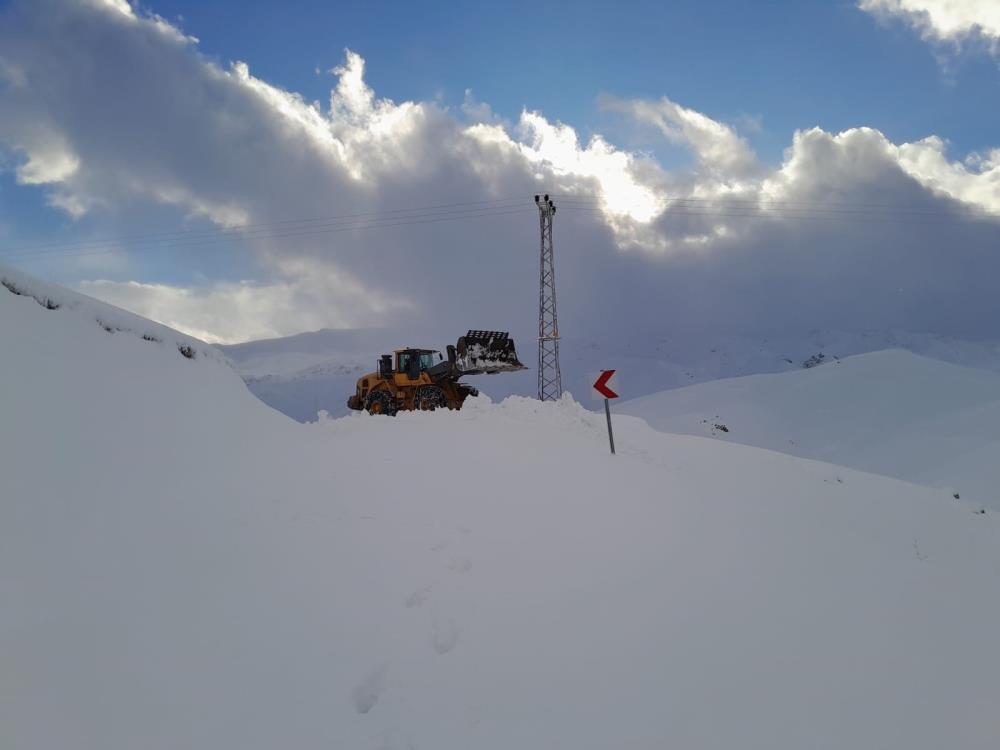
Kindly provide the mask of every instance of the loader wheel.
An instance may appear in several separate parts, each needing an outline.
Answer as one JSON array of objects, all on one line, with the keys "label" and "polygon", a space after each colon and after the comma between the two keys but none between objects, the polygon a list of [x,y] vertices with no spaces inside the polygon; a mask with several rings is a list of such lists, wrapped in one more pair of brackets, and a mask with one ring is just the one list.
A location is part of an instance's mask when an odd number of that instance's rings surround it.
[{"label": "loader wheel", "polygon": [[429,385],[420,387],[417,391],[414,398],[414,402],[416,409],[423,411],[432,411],[438,408],[444,408],[447,404],[446,398],[442,389],[437,386]]},{"label": "loader wheel", "polygon": [[382,415],[395,416],[396,412],[396,407],[393,399],[385,390],[378,390],[370,393],[366,400],[365,407],[369,414],[374,415]]}]

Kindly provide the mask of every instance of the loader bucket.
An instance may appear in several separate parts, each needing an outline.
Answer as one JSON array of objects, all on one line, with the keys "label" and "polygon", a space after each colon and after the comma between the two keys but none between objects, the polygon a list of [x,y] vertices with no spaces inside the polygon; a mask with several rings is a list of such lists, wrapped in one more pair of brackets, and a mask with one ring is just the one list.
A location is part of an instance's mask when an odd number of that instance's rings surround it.
[{"label": "loader bucket", "polygon": [[507,332],[476,330],[470,330],[466,335],[457,339],[455,368],[462,374],[489,374],[527,369],[517,358],[513,341]]}]

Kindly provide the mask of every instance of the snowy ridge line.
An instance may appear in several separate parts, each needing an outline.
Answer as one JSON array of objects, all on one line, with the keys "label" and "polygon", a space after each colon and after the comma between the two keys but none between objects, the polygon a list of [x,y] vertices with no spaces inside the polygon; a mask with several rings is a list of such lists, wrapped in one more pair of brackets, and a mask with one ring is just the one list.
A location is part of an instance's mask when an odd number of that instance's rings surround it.
[{"label": "snowy ridge line", "polygon": [[619,412],[643,418],[656,430],[769,449],[808,459],[822,461],[942,490],[954,501],[962,501],[979,513],[1000,509],[1000,469],[994,460],[1000,445],[1000,376],[995,372],[941,361],[899,349],[854,355],[816,368],[722,379],[640,397],[619,405]]},{"label": "snowy ridge line", "polygon": [[[558,432],[570,432],[603,445],[607,443],[606,419],[603,412],[592,411],[576,400],[570,392],[564,391],[561,398],[555,401],[542,402],[532,397],[512,396],[496,401],[483,394],[468,398],[458,416],[463,420],[476,422],[485,419],[501,419],[508,423],[518,423],[526,425],[543,425]],[[657,463],[666,468],[675,467],[672,461],[649,450],[650,446],[658,441],[671,440],[682,434],[685,440],[712,446],[724,458],[734,447],[736,456],[752,456],[758,452],[764,456],[795,455],[776,448],[730,441],[718,441],[706,435],[667,432],[655,429],[646,419],[623,411],[613,412],[618,453],[649,463]],[[802,466],[823,475],[838,478],[862,476],[885,478],[884,473],[807,456],[797,456]],[[450,417],[448,412],[413,412],[399,412],[396,421],[423,421]],[[957,500],[951,487],[934,487],[917,481],[893,477],[897,480],[925,490],[934,488],[948,505]],[[366,420],[367,414],[354,413],[345,417],[334,418],[324,414],[320,422],[340,423],[349,429],[354,423],[349,420]],[[980,515],[981,505],[958,501],[958,506]],[[385,421],[369,423],[379,428]]]},{"label": "snowy ridge line", "polygon": [[[564,337],[561,351],[564,385],[577,394],[588,391],[592,380],[585,376],[614,363],[629,385],[624,395],[631,399],[703,382],[740,376],[838,367],[837,362],[849,356],[888,349],[900,349],[958,365],[1000,372],[1000,341],[990,339],[964,340],[933,333],[898,330],[856,330],[818,329],[769,335],[729,334],[689,335],[667,325],[656,337],[609,339]],[[338,371],[335,367],[359,364],[362,372],[372,372],[377,355],[395,349],[401,342],[434,341],[445,337],[434,331],[401,332],[381,327],[359,330],[322,330],[293,336],[217,347],[228,357],[255,395],[272,407],[301,422],[312,422],[321,408],[335,416],[347,415],[346,395],[355,390],[356,373]],[[517,373],[499,373],[474,384],[497,401],[508,395],[533,393],[535,386],[531,370]],[[818,362],[818,367],[803,368],[803,364]]]},{"label": "snowy ridge line", "polygon": [[25,290],[20,287],[14,282],[4,277],[0,277],[0,284],[13,294],[21,296],[30,296],[41,305],[47,309],[52,310],[58,309],[60,305],[47,297],[43,297],[32,293]]},{"label": "snowy ridge line", "polygon": [[327,362],[304,368],[290,375],[278,374],[251,375],[241,374],[246,384],[265,383],[301,379],[331,374],[338,375],[355,375],[359,377],[366,372],[366,366],[362,364],[340,364],[333,362]]},{"label": "snowy ridge line", "polygon": [[[719,439],[703,434],[658,429],[646,419],[623,408],[613,413],[618,453],[675,472],[679,466],[666,454],[651,447],[682,435],[689,441],[715,445],[714,450],[721,450],[720,457],[749,457],[760,451],[759,460],[772,461],[768,456],[795,455],[807,471],[823,477],[822,481],[841,484],[846,480],[855,481],[866,478],[890,478],[922,489],[935,491],[943,505],[952,506],[966,513],[990,517],[996,523],[997,513],[989,513],[981,501],[962,495],[950,484],[891,474],[866,465],[857,465],[823,457],[799,454],[770,445]],[[606,423],[603,413],[592,411],[576,400],[569,391],[565,391],[558,401],[541,402],[534,398],[514,395],[495,401],[485,394],[468,398],[458,416],[464,420],[500,419],[509,424],[513,423],[540,426],[560,432],[568,432],[603,444],[607,443]],[[395,419],[418,421],[446,418],[446,412],[415,412],[400,412]],[[368,415],[353,414],[346,417],[334,418],[322,413],[320,423],[333,424],[340,423],[349,429]],[[676,393],[669,391],[635,400],[640,401]],[[903,354],[916,359],[921,358],[906,351],[875,354]],[[965,368],[974,373],[989,377],[991,373]],[[873,359],[871,354],[855,356]],[[380,428],[383,423],[377,422],[372,425]],[[940,363],[945,367],[959,367]],[[690,386],[694,392],[699,386]],[[622,407],[634,402],[624,402]]]},{"label": "snowy ridge line", "polygon": [[174,344],[181,355],[188,359],[203,358],[228,364],[223,355],[214,348],[197,339],[119,308],[72,291],[60,286],[41,281],[0,263],[0,286],[12,294],[32,299],[45,309],[51,311],[72,310],[82,315],[93,317],[94,322],[109,333],[128,333],[146,342]]}]

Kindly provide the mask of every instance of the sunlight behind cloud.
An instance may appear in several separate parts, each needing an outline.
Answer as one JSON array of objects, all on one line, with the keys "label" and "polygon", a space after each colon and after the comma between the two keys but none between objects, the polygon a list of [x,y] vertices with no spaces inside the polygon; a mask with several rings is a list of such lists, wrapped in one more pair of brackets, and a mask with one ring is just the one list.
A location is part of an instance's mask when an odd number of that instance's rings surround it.
[{"label": "sunlight behind cloud", "polygon": [[331,272],[316,274],[314,268],[300,263],[287,263],[282,270],[287,274],[284,279],[266,284],[244,281],[215,283],[202,287],[186,287],[163,284],[103,280],[83,281],[79,286],[84,293],[164,324],[210,343],[235,343],[255,339],[274,337],[323,328],[346,328],[368,325],[380,321],[385,314],[404,311],[411,306],[403,300],[391,301],[370,293],[355,282]]},{"label": "sunlight behind cloud", "polygon": [[610,213],[619,216],[624,215],[641,222],[649,222],[659,211],[659,202],[652,190],[635,179],[631,172],[634,156],[614,148],[599,136],[594,136],[586,148],[581,148],[575,129],[560,123],[552,124],[537,112],[523,112],[520,125],[526,141],[518,144],[520,151],[532,162],[552,169],[555,175],[596,181],[603,207]]}]

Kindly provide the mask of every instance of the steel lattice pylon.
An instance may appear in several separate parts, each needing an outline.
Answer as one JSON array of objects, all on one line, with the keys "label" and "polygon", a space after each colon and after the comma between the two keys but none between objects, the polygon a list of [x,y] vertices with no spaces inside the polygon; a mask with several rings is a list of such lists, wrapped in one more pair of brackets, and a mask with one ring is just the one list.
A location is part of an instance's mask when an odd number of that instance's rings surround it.
[{"label": "steel lattice pylon", "polygon": [[559,399],[562,395],[559,356],[559,338],[557,317],[553,244],[553,217],[557,209],[547,194],[541,197],[536,194],[535,201],[540,213],[540,287],[539,310],[538,359],[538,398],[543,401]]}]

